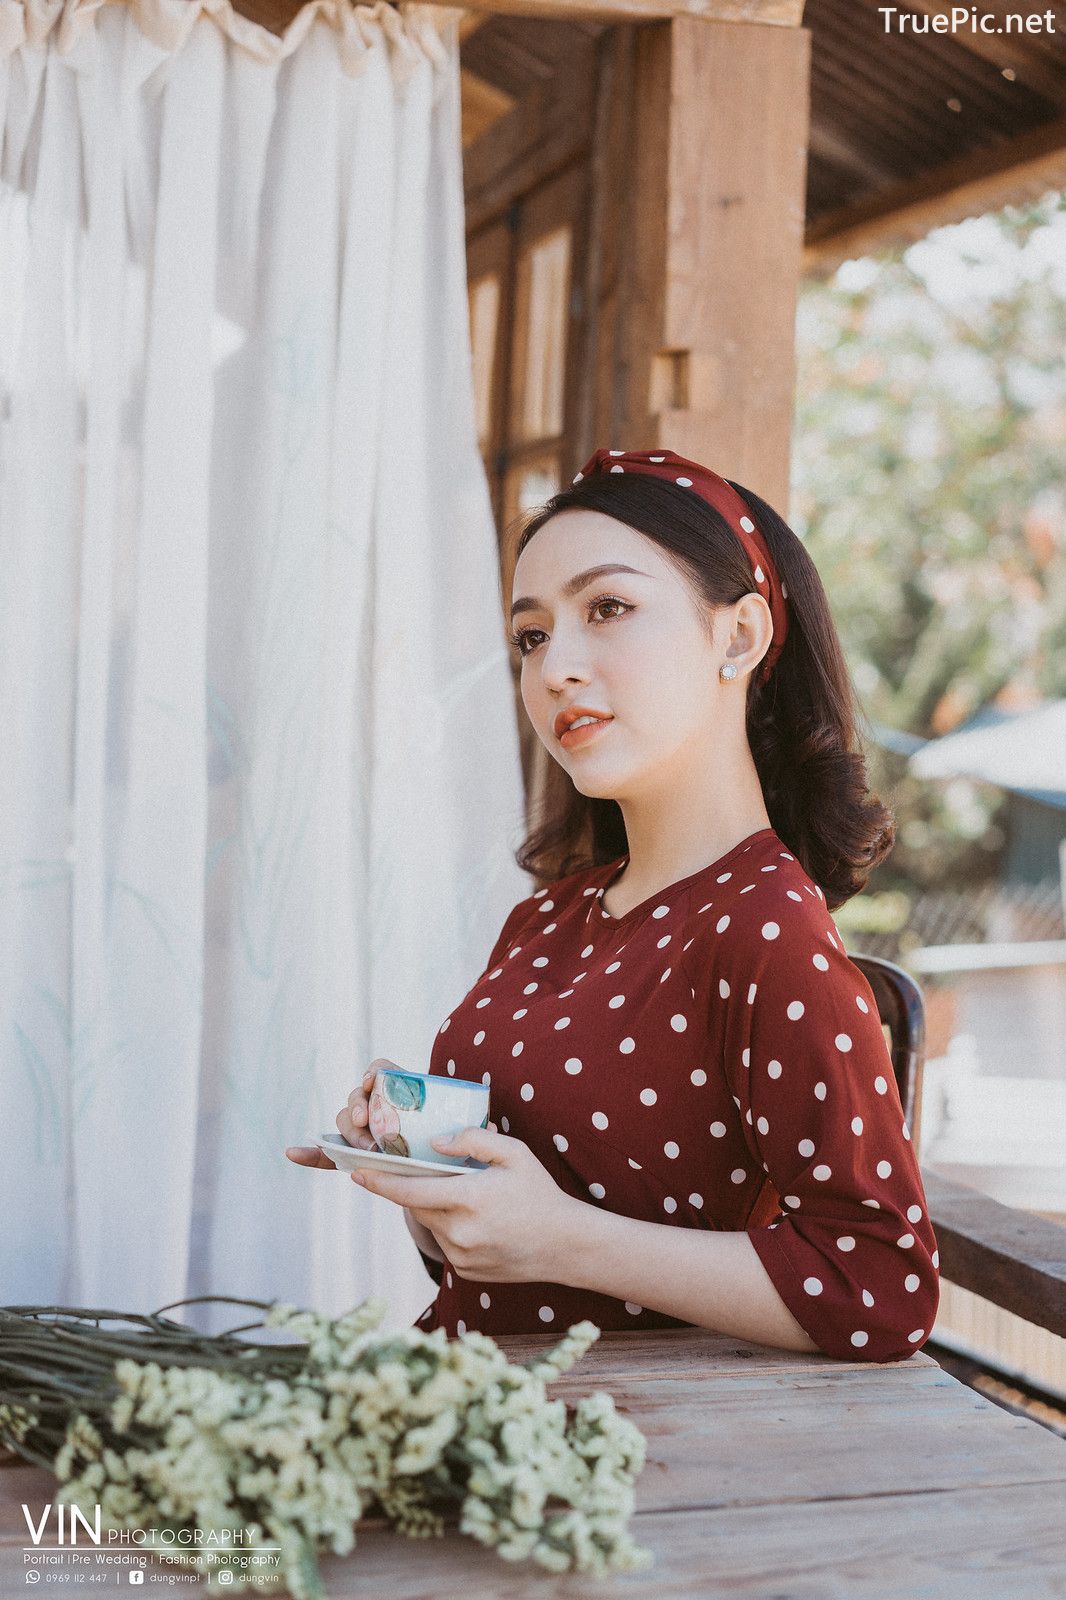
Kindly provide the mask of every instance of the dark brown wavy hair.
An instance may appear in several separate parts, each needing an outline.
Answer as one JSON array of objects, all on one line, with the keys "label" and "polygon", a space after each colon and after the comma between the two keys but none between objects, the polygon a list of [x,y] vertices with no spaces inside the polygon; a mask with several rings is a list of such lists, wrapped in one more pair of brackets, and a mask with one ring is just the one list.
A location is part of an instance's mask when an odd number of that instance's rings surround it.
[{"label": "dark brown wavy hair", "polygon": [[[865,759],[856,729],[857,702],[820,576],[798,537],[773,508],[741,484],[732,483],[757,520],[788,593],[790,631],[769,681],[759,686],[757,671],[748,676],[746,730],[771,825],[823,892],[830,911],[863,889],[871,872],[893,848],[895,829],[892,814],[869,789]],[[514,561],[544,523],[566,509],[601,511],[645,535],[669,554],[700,598],[712,608],[728,606],[756,588],[750,558],[723,516],[694,492],[647,474],[592,474],[519,519]],[[617,800],[581,794],[564,768],[552,760],[532,829],[515,855],[521,869],[548,883],[575,871],[612,861],[629,851],[623,816]]]}]

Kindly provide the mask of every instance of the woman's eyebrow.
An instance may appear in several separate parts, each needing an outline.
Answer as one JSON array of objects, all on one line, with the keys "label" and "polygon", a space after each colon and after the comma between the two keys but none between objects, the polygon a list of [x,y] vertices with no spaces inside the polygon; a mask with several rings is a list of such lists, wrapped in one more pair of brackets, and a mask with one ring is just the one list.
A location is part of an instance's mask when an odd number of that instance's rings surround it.
[{"label": "woman's eyebrow", "polygon": [[[565,598],[572,598],[597,577],[608,573],[623,572],[647,577],[651,575],[625,564],[614,563],[596,566],[579,573],[572,577],[563,585],[562,593]],[[511,620],[520,612],[539,609],[542,603],[533,597],[524,597],[515,601],[511,609]]]}]

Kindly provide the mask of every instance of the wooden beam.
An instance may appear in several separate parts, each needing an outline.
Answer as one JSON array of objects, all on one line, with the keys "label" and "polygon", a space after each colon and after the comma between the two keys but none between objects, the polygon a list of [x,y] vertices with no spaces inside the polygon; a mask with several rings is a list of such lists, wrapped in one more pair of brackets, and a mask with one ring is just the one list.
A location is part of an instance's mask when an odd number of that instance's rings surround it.
[{"label": "wooden beam", "polygon": [[514,99],[509,95],[463,67],[460,71],[462,143],[465,149],[483,135],[514,107]]},{"label": "wooden beam", "polygon": [[839,134],[825,119],[811,122],[808,147],[810,154],[862,179],[869,186],[883,185],[893,180],[895,175],[887,163],[871,158],[865,151],[861,151]]},{"label": "wooden beam", "polygon": [[[968,52],[1011,74],[1011,81],[1019,82],[1056,107],[1066,108],[1066,72],[1040,51],[1030,35],[1007,32],[1007,9],[993,0],[982,0],[979,12],[994,19],[1001,32],[988,33],[965,26],[943,36]],[[906,0],[905,10],[931,16],[950,13],[950,7],[941,0]],[[1020,7],[1011,7],[1016,15],[1024,15]],[[1054,17],[1055,7],[1047,7]]]},{"label": "wooden beam", "polygon": [[[675,17],[687,17],[711,21],[787,28],[797,28],[801,26],[804,0],[467,0],[468,9],[500,14],[548,17],[560,20],[592,18],[610,22],[624,22]],[[430,3],[450,4],[452,0],[430,0]]]},{"label": "wooden beam", "polygon": [[589,252],[591,277],[584,298],[596,325],[576,447],[671,448],[747,485],[787,516],[794,395],[794,323],[803,239],[811,34],[802,30],[745,27],[686,18],[615,31],[612,86],[597,147],[592,193],[610,199]]},{"label": "wooden beam", "polygon": [[[466,13],[541,16],[564,21],[577,18],[597,18],[610,22],[663,18],[678,15],[698,16],[705,19],[791,28],[801,26],[804,0],[467,0],[463,8]],[[305,0],[233,0],[234,7],[240,14],[281,35]],[[460,37],[472,29],[465,16],[460,22]],[[429,0],[452,7],[453,0]]]},{"label": "wooden beam", "polygon": [[915,179],[885,187],[869,201],[828,212],[808,229],[804,254],[804,270],[813,277],[829,276],[843,260],[914,242],[930,230],[1012,204],[1036,200],[1049,190],[1066,187],[1066,121],[1064,117],[1012,139],[943,164]]},{"label": "wooden beam", "polygon": [[471,235],[506,212],[511,205],[587,151],[591,142],[596,49],[593,41],[577,45],[554,74],[525,95],[506,114],[464,151],[464,179],[467,235]]},{"label": "wooden beam", "polygon": [[1066,1227],[1026,1211],[1008,1207],[923,1165],[922,1174],[930,1218],[940,1251],[940,1270],[944,1278],[1029,1322],[1066,1337]]}]

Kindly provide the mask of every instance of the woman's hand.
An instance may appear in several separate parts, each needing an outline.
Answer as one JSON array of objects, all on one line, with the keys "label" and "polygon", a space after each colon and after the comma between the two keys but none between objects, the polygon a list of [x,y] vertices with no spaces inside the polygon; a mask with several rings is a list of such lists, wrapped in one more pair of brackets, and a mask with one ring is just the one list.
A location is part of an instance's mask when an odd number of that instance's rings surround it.
[{"label": "woman's hand", "polygon": [[560,1256],[573,1229],[580,1227],[579,1202],[564,1192],[525,1143],[491,1129],[467,1128],[450,1141],[433,1140],[434,1148],[449,1155],[465,1155],[491,1164],[485,1169],[448,1177],[405,1177],[377,1172],[352,1172],[351,1179],[369,1191],[402,1206],[437,1238],[450,1264],[460,1277],[489,1282],[554,1281]]},{"label": "woman's hand", "polygon": [[[368,1128],[368,1099],[379,1069],[396,1069],[396,1064],[384,1058],[377,1058],[370,1065],[357,1088],[352,1090],[345,1106],[337,1114],[335,1121],[337,1129],[348,1144],[361,1149],[377,1149],[376,1143]],[[319,1147],[294,1147],[286,1148],[286,1157],[299,1165],[337,1170],[335,1165]]]}]

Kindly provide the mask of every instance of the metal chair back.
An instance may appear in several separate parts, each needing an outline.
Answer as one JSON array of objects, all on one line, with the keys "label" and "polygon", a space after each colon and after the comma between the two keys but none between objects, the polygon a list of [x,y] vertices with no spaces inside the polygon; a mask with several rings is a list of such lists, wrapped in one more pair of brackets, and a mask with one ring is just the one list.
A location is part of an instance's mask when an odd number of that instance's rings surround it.
[{"label": "metal chair back", "polygon": [[900,967],[885,959],[863,954],[850,954],[850,958],[867,979],[874,994],[881,1022],[888,1030],[889,1051],[902,1107],[916,1155],[919,1149],[922,1083],[922,1075],[925,1056],[925,1010],[922,992],[915,980]]}]

